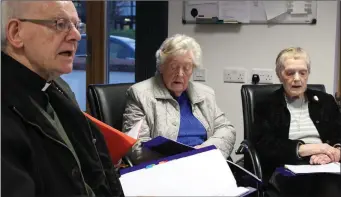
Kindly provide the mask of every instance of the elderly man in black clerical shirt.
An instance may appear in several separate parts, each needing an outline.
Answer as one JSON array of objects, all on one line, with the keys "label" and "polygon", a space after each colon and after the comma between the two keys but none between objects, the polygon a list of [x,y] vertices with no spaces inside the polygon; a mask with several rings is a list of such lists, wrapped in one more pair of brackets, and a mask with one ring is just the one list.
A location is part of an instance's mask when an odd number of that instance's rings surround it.
[{"label": "elderly man in black clerical shirt", "polygon": [[112,163],[103,137],[95,125],[83,115],[76,102],[74,95],[67,84],[61,79],[59,75],[70,73],[72,69],[73,61],[80,37],[78,15],[72,1],[37,1],[33,2],[17,1],[2,1],[2,17],[1,88],[1,143],[2,147],[1,158],[1,194],[6,197],[63,196],[124,196],[121,185]]}]

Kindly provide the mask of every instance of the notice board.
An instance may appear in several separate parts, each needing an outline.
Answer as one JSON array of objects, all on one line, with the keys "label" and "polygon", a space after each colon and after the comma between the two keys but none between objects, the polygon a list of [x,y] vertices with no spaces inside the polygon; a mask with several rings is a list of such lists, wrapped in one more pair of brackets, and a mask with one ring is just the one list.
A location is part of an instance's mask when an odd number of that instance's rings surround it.
[{"label": "notice board", "polygon": [[229,0],[221,1],[212,1],[190,0],[183,2],[183,12],[182,23],[187,24],[214,23],[218,24],[227,23],[233,23],[250,24],[254,23],[265,24],[271,23],[284,24],[317,24],[317,1],[259,1],[255,0],[251,1],[247,1],[237,0],[233,1]]}]

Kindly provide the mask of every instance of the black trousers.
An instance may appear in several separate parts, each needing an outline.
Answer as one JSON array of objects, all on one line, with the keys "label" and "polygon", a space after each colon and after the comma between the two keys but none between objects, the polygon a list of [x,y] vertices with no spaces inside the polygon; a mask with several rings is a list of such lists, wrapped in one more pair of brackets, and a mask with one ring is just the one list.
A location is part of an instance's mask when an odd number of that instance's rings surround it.
[{"label": "black trousers", "polygon": [[289,177],[284,176],[278,173],[275,178],[273,183],[271,183],[277,191],[279,195],[277,196],[286,197],[306,197],[304,196],[311,197],[341,197],[341,175],[329,174],[324,174],[315,174],[301,175]]}]

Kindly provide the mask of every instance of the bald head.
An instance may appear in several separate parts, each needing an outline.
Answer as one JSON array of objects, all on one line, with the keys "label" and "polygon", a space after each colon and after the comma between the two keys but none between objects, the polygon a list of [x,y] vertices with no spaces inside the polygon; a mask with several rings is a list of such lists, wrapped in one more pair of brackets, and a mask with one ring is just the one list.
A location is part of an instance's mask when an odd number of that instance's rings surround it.
[{"label": "bald head", "polygon": [[78,42],[81,38],[78,28],[80,23],[77,11],[72,1],[6,1],[2,3],[2,13],[3,17],[2,24],[2,51],[45,79],[49,80],[72,71],[73,61],[77,48]]},{"label": "bald head", "polygon": [[1,23],[2,21],[1,28],[1,45],[3,50],[7,43],[6,38],[6,31],[8,22],[13,18],[37,18],[37,16],[41,15],[45,15],[50,13],[54,13],[55,15],[55,10],[56,10],[60,9],[61,5],[67,3],[72,3],[72,1],[18,1],[4,0],[6,1],[1,1],[1,12],[2,18]]}]

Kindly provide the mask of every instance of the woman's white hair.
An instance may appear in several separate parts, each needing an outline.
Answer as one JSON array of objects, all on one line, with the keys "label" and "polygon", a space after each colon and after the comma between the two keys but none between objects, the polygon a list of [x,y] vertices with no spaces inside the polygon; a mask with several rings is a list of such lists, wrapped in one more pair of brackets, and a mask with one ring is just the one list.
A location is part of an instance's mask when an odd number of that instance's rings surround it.
[{"label": "woman's white hair", "polygon": [[158,74],[159,72],[160,66],[168,59],[166,58],[173,56],[187,54],[185,53],[191,52],[194,67],[200,67],[202,64],[202,51],[200,46],[196,41],[195,39],[186,35],[180,34],[175,34],[165,40],[157,51],[156,54],[156,69]]},{"label": "woman's white hair", "polygon": [[283,49],[278,55],[276,59],[276,73],[279,78],[280,78],[282,70],[284,69],[284,64],[287,59],[295,59],[295,60],[299,59],[303,59],[306,63],[308,71],[309,74],[311,69],[310,63],[311,64],[310,58],[308,54],[305,50],[300,47],[288,47],[290,48]]}]

